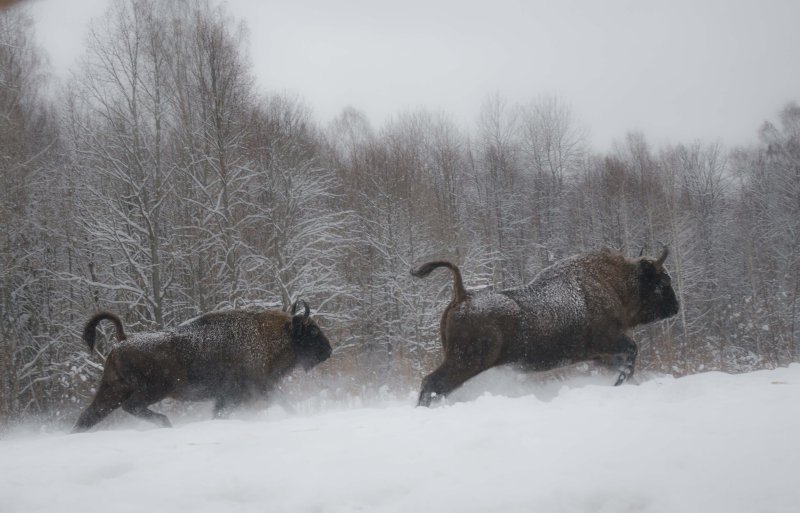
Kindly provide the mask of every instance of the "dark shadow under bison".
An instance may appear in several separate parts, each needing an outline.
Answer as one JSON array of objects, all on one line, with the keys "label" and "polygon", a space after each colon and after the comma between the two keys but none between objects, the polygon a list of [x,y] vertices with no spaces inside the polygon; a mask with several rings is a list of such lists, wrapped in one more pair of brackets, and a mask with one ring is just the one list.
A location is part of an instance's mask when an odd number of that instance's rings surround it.
[{"label": "dark shadow under bison", "polygon": [[429,406],[434,397],[446,395],[472,377],[491,367],[506,364],[518,364],[530,370],[545,370],[580,361],[593,360],[620,372],[615,386],[632,377],[638,349],[628,331],[635,326],[668,318],[678,313],[679,305],[664,263],[669,253],[666,248],[658,258],[628,258],[620,253],[604,249],[565,259],[543,270],[527,286],[497,292],[490,289],[465,290],[458,267],[447,261],[429,262],[412,271],[413,276],[426,277],[436,268],[447,267],[453,274],[453,298],[441,317],[440,332],[444,356],[443,363],[423,380],[418,405]]}]

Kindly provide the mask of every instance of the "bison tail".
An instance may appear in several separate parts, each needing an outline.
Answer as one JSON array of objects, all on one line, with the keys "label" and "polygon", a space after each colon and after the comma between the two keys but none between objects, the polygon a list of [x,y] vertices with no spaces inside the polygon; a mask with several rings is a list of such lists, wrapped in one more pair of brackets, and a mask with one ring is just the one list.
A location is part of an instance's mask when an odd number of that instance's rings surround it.
[{"label": "bison tail", "polygon": [[119,317],[109,312],[105,312],[100,312],[91,317],[84,327],[83,335],[83,339],[87,344],[90,351],[94,350],[95,339],[96,335],[96,326],[103,320],[111,320],[115,326],[117,339],[121,341],[127,338],[124,332],[122,323]]},{"label": "bison tail", "polygon": [[434,261],[424,264],[417,269],[411,271],[412,276],[419,277],[427,277],[434,269],[441,267],[446,267],[453,273],[453,302],[458,303],[463,302],[466,298],[467,294],[463,284],[462,277],[459,268],[455,265],[447,261]]}]

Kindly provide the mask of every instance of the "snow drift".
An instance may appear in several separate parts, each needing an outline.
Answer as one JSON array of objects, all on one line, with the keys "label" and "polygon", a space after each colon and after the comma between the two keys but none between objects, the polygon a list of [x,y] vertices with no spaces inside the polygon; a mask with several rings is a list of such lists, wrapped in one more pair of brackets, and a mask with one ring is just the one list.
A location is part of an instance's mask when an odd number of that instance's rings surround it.
[{"label": "snow drift", "polygon": [[[0,512],[161,512],[190,511],[194,513],[227,511],[258,512],[487,512],[797,512],[800,507],[800,364],[788,368],[737,375],[710,373],[678,379],[656,376],[636,386],[611,387],[607,378],[527,385],[505,370],[483,378],[493,393],[479,393],[468,384],[445,405],[430,409],[413,407],[413,392],[401,400],[385,400],[375,407],[350,407],[316,398],[317,411],[307,406],[290,416],[278,407],[241,415],[238,419],[186,422],[173,429],[158,429],[132,419],[128,425],[84,434],[13,434],[0,441]],[[510,396],[494,394],[516,382]]]}]

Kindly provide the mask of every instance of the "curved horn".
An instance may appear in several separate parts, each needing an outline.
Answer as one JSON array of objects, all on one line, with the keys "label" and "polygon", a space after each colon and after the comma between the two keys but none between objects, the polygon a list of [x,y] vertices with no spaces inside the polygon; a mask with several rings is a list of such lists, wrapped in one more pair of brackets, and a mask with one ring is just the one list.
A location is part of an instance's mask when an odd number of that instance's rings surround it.
[{"label": "curved horn", "polygon": [[296,314],[298,305],[302,304],[304,311],[302,315],[303,318],[308,318],[310,314],[310,308],[306,301],[301,299],[297,299],[293,304],[289,313],[293,316],[297,315]]},{"label": "curved horn", "polygon": [[661,254],[658,258],[656,262],[658,265],[662,265],[665,261],[669,254],[669,248],[665,245],[664,248]]}]

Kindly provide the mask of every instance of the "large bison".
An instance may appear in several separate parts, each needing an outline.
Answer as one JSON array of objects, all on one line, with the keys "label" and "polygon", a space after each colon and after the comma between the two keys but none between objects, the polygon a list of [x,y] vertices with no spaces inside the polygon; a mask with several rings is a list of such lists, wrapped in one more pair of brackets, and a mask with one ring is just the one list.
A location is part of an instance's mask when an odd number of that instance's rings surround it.
[{"label": "large bison", "polygon": [[429,406],[433,397],[447,394],[475,375],[493,366],[515,363],[532,370],[547,370],[573,362],[595,360],[620,371],[616,386],[632,376],[638,347],[627,331],[636,326],[671,317],[678,312],[679,304],[664,265],[668,252],[666,248],[658,258],[628,258],[607,248],[562,260],[543,270],[527,286],[496,292],[490,289],[468,291],[464,287],[458,267],[447,261],[429,262],[412,271],[413,276],[425,277],[438,267],[447,267],[452,273],[454,282],[452,299],[442,315],[440,329],[444,355],[444,362],[423,380],[418,405]]},{"label": "large bison", "polygon": [[310,318],[308,305],[302,301],[303,311],[298,313],[298,303],[294,302],[290,313],[274,310],[256,312],[243,310],[212,312],[186,322],[172,331],[141,333],[126,337],[118,317],[108,312],[101,312],[93,316],[85,326],[83,337],[91,351],[94,346],[96,325],[104,319],[114,323],[119,341],[106,358],[103,376],[93,401],[78,419],[73,431],[87,431],[119,406],[134,415],[166,427],[171,425],[166,416],[152,411],[149,406],[167,397],[188,400],[215,400],[214,416],[224,416],[229,409],[249,399],[264,395],[287,373],[299,364],[307,370],[329,358],[332,352],[331,345],[314,320]]}]

